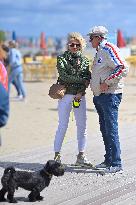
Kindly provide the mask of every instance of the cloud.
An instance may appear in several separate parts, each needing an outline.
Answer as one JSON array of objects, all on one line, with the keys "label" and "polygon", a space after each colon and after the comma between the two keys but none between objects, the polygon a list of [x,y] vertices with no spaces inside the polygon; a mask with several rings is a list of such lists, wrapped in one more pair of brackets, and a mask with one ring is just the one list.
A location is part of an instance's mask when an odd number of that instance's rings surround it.
[{"label": "cloud", "polygon": [[59,36],[66,35],[67,32],[72,31],[78,31],[84,34],[84,33],[88,32],[89,28],[95,25],[104,25],[108,27],[112,31],[119,27],[125,30],[125,32],[129,34],[136,33],[136,28],[131,24],[135,24],[136,12],[135,13],[136,4],[135,0],[124,0],[123,3],[116,0],[52,0],[19,0],[18,4],[16,0],[1,0],[0,3],[1,12],[0,13],[0,24],[2,29],[11,30],[9,31],[16,30],[19,35],[38,35],[42,31],[46,31],[47,35],[55,35]]},{"label": "cloud", "polygon": [[7,23],[11,24],[15,24],[20,22],[20,19],[15,17],[7,17],[6,20],[3,16],[3,18],[0,18],[0,23],[3,23],[3,21],[5,25]]}]

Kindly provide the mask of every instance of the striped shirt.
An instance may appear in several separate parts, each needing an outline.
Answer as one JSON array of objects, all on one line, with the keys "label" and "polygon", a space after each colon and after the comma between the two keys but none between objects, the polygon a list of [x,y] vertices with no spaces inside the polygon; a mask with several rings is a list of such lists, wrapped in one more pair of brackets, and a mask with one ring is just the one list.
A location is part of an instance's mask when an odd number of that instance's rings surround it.
[{"label": "striped shirt", "polygon": [[127,65],[125,60],[124,59],[121,55],[119,48],[111,43],[110,43],[105,40],[104,39],[101,43],[95,56],[92,68],[92,75],[91,84],[91,88],[94,94],[95,95],[99,95],[101,94],[100,87],[100,83],[104,82],[109,85],[109,89],[104,93],[122,93],[123,91],[124,82],[123,81],[124,77],[126,77],[129,69],[128,70],[128,65]]}]

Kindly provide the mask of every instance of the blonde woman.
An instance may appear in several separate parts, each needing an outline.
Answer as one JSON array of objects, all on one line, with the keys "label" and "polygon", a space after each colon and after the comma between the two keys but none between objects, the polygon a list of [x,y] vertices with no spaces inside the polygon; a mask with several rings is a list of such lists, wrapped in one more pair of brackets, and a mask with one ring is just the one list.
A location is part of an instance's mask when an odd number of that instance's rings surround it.
[{"label": "blonde woman", "polygon": [[57,57],[57,68],[59,76],[58,80],[59,80],[60,84],[65,84],[67,89],[66,93],[63,98],[58,101],[58,109],[59,121],[58,128],[56,132],[54,143],[54,149],[55,155],[54,159],[58,161],[61,161],[61,154],[60,156],[61,149],[65,134],[67,130],[69,119],[70,114],[73,104],[74,100],[78,102],[80,101],[80,106],[77,108],[73,108],[76,122],[77,130],[78,152],[76,164],[87,164],[91,165],[89,161],[87,159],[84,154],[85,150],[87,133],[86,132],[86,108],[85,91],[88,86],[90,80],[89,61],[86,57],[83,56],[82,52],[86,45],[86,43],[84,39],[80,33],[74,32],[73,33],[69,33],[67,41],[67,51],[66,51],[61,55]]}]

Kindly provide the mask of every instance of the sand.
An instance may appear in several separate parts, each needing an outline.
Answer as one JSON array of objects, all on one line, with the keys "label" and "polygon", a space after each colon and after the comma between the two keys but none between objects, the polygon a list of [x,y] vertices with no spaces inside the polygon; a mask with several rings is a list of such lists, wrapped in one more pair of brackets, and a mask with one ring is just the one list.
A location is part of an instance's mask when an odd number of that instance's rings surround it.
[{"label": "sand", "polygon": [[[20,153],[28,150],[46,146],[51,146],[53,151],[53,144],[55,132],[57,128],[58,121],[57,108],[57,100],[52,99],[48,96],[48,92],[50,85],[56,80],[54,79],[51,80],[46,80],[43,82],[25,82],[26,87],[27,91],[27,102],[22,102],[14,101],[13,97],[15,97],[16,93],[15,89],[12,85],[11,90],[11,95],[12,99],[10,101],[10,115],[8,123],[1,131],[2,137],[2,145],[0,148],[0,156],[8,155],[12,153]],[[120,127],[125,123],[129,124],[136,123],[136,82],[134,77],[127,77],[125,83],[123,99],[120,107],[119,118],[119,123]],[[92,98],[93,97],[90,88],[88,88],[86,96],[87,102],[87,116],[88,118],[87,123],[89,135],[93,135],[99,133],[99,128],[98,117],[93,105]],[[75,125],[75,121],[71,114],[68,130],[66,134],[66,139],[74,136],[76,132]]]},{"label": "sand", "polygon": [[[42,195],[45,199],[41,202],[29,203],[31,204],[65,205],[92,205],[110,205],[114,204],[119,205],[136,205],[136,179],[135,175],[136,171],[135,163],[136,165],[135,149],[136,139],[135,135],[136,131],[136,85],[135,78],[127,77],[123,98],[120,108],[119,117],[119,126],[121,146],[122,153],[123,173],[110,174],[106,174],[103,176],[93,173],[90,169],[85,170],[83,169],[75,171],[66,171],[63,177],[53,177],[49,187],[42,191]],[[18,102],[11,100],[10,117],[7,126],[1,130],[2,132],[2,145],[0,148],[0,176],[2,176],[4,167],[13,166],[17,169],[33,171],[41,169],[48,159],[53,159],[54,155],[53,148],[54,135],[58,124],[57,109],[57,100],[53,100],[49,98],[48,93],[49,86],[56,80],[47,80],[44,82],[26,82],[27,94],[27,102]],[[92,102],[92,93],[88,87],[86,98],[87,98],[87,114],[88,118],[87,122],[88,132],[88,136],[86,154],[88,158],[94,165],[99,163],[103,160],[104,150],[103,142],[99,130],[98,116]],[[76,159],[77,149],[75,122],[70,115],[70,121],[63,145],[62,152],[62,163],[74,163]],[[28,192],[21,189],[16,191],[15,196],[19,203],[23,205],[28,205]],[[11,93],[12,97],[16,95],[14,88],[12,86]],[[8,202],[3,202],[2,205],[8,204]]]}]

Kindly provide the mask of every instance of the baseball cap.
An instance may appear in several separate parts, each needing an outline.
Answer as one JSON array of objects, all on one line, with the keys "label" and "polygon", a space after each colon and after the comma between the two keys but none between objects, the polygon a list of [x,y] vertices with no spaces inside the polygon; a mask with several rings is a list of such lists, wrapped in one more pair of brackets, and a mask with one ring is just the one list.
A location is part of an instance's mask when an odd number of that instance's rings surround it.
[{"label": "baseball cap", "polygon": [[108,34],[108,30],[103,26],[94,26],[87,35],[90,36],[100,36],[104,38],[106,38],[107,32]]}]

